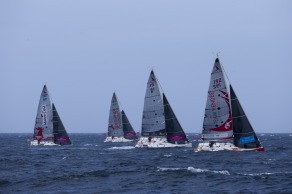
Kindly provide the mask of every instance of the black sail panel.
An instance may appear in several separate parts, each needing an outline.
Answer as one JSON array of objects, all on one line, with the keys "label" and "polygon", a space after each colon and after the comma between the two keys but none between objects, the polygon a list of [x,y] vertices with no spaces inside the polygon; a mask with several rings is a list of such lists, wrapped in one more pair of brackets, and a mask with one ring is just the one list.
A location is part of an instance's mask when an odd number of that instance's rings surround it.
[{"label": "black sail panel", "polygon": [[167,141],[170,143],[179,144],[184,144],[188,142],[188,140],[181,126],[172,109],[164,93],[163,96],[163,100],[165,117],[165,121],[167,137]]},{"label": "black sail panel", "polygon": [[61,120],[56,109],[55,105],[53,103],[52,107],[53,115],[53,126],[54,138],[54,142],[55,144],[64,145],[71,145],[71,141],[69,137]]},{"label": "black sail panel", "polygon": [[134,130],[127,117],[124,111],[122,109],[121,115],[122,113],[122,120],[123,126],[124,138],[129,139],[137,139],[137,136]]},{"label": "black sail panel", "polygon": [[242,148],[256,148],[261,147],[261,144],[252,127],[236,95],[231,85],[230,86],[231,99],[232,113],[232,120],[233,126],[234,142],[235,146]]}]

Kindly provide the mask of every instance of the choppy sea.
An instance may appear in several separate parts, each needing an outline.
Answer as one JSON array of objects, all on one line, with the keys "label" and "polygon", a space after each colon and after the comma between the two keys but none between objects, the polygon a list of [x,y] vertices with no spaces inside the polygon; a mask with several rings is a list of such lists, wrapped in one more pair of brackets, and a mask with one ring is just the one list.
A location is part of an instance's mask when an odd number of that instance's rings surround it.
[{"label": "choppy sea", "polygon": [[292,193],[292,134],[258,134],[258,135],[266,150],[265,152],[238,152],[234,151],[202,152],[195,153],[194,149],[198,143],[193,134],[189,134],[189,138],[193,143],[193,148],[143,149],[134,148],[135,143],[102,143],[105,138],[105,134],[69,134],[73,144],[72,146],[36,147],[30,147],[28,140],[33,134],[0,134],[0,193],[133,193],[137,194],[154,193],[271,193]]}]

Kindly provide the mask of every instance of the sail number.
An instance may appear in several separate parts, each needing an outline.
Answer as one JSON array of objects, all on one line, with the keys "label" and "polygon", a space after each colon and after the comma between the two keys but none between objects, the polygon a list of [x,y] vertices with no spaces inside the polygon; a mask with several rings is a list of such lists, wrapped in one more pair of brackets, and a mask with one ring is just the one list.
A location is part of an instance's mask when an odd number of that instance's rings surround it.
[{"label": "sail number", "polygon": [[154,83],[151,82],[150,85],[150,92],[153,93],[155,89],[155,87]]},{"label": "sail number", "polygon": [[213,82],[213,89],[216,89],[221,87],[222,79],[223,78],[217,78],[219,79],[215,79]]}]

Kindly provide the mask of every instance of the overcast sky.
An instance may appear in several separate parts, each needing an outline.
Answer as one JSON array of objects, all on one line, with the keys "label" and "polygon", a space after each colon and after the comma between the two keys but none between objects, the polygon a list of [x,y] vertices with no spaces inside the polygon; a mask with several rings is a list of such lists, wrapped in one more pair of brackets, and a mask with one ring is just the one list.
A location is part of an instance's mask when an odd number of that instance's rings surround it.
[{"label": "overcast sky", "polygon": [[112,94],[115,90],[118,98],[135,130],[140,132],[146,85],[150,72],[153,68],[172,107],[182,126],[186,132],[201,133],[210,75],[217,52],[221,61],[248,117],[256,132],[292,132],[291,119],[292,71],[292,1],[247,0],[243,1],[175,0],[61,0],[15,0],[0,0],[0,132],[33,132],[39,98],[45,82],[68,133],[102,133],[107,131],[108,119]]}]

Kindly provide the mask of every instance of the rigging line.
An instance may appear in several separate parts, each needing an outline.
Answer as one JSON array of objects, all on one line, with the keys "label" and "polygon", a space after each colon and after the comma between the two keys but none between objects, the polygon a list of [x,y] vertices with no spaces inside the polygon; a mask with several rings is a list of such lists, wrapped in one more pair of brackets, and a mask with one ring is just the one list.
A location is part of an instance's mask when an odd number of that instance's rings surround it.
[{"label": "rigging line", "polygon": [[[230,85],[231,83],[231,82],[228,76],[228,74],[227,74],[221,61],[220,60],[220,64],[222,68],[227,79],[229,83]],[[226,88],[227,88],[227,87],[226,86]]]},{"label": "rigging line", "polygon": [[[162,93],[164,93],[164,91],[161,84],[160,83],[158,79],[156,74],[155,73],[155,78],[160,88]],[[153,70],[153,69],[152,68],[152,70]]]},{"label": "rigging line", "polygon": [[53,105],[51,104],[55,104],[52,97],[51,93],[49,92],[47,84],[45,84],[46,86],[47,91],[49,98],[51,101],[50,107],[51,106]]},{"label": "rigging line", "polygon": [[[120,105],[121,110],[125,110],[124,109],[122,105],[122,104],[117,96],[116,94],[116,96],[118,103],[119,107]],[[115,91],[115,93],[116,93],[116,92]],[[126,111],[124,111],[124,112],[125,112]]]}]

